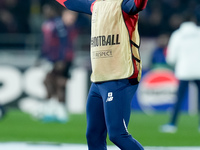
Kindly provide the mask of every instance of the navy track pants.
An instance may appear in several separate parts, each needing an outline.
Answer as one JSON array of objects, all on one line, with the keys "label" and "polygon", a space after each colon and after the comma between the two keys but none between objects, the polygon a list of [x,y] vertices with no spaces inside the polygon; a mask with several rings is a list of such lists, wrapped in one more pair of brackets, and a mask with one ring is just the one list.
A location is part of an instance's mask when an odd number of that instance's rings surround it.
[{"label": "navy track pants", "polygon": [[89,150],[107,150],[106,142],[107,132],[110,140],[122,150],[144,150],[140,143],[133,138],[128,132],[127,127],[129,122],[131,111],[131,102],[134,95],[138,86],[139,85],[132,85],[127,78],[122,80],[119,80],[106,82],[96,83],[92,83],[88,96],[87,104],[86,108],[87,118],[87,132],[86,134],[88,145]]}]

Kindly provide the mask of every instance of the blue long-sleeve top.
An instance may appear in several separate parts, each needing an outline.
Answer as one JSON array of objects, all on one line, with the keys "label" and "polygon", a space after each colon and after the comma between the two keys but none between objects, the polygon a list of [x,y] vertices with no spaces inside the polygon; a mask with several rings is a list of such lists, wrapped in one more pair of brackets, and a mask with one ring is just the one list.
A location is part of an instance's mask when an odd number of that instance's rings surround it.
[{"label": "blue long-sleeve top", "polygon": [[[91,9],[91,8],[93,4],[96,0],[57,0],[59,3],[71,10],[83,13],[90,14],[90,15],[92,14]],[[137,14],[137,13],[145,8],[148,0],[123,0],[122,5],[122,10],[126,13],[130,15],[132,15]]]}]

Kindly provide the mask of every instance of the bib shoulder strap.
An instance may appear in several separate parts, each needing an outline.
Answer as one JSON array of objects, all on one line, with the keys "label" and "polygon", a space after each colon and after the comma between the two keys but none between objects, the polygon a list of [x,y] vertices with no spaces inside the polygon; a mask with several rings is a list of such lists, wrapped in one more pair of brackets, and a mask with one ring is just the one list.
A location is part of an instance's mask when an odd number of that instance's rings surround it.
[{"label": "bib shoulder strap", "polygon": [[137,48],[139,49],[139,45],[138,45],[134,42],[131,40],[130,39],[131,44]]}]

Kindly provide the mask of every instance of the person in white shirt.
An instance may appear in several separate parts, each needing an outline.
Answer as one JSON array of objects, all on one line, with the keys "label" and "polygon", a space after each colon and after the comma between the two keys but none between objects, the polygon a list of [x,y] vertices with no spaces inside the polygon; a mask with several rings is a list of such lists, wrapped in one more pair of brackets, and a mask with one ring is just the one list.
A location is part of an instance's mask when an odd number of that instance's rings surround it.
[{"label": "person in white shirt", "polygon": [[[198,105],[199,115],[200,113],[200,28],[197,24],[198,22],[198,18],[193,16],[188,16],[186,21],[181,24],[179,29],[173,32],[169,40],[166,58],[167,63],[172,66],[174,67],[175,76],[176,76],[179,81],[179,86],[177,92],[177,100],[174,106],[174,107],[170,121],[168,124],[161,126],[161,132],[169,132],[173,133],[176,132],[177,128],[177,123],[181,105],[183,100],[183,98],[187,90],[189,82],[193,82],[197,85],[198,91]],[[200,133],[200,121],[199,123],[199,127],[198,129]]]}]

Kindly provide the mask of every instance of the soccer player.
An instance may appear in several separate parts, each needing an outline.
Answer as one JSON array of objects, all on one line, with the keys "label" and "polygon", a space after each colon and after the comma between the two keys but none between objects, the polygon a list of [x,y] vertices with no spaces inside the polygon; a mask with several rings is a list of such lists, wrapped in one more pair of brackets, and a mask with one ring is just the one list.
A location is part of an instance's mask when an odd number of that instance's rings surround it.
[{"label": "soccer player", "polygon": [[78,15],[76,12],[72,11],[66,9],[62,10],[62,17],[58,12],[58,8],[54,5],[58,3],[55,1],[47,3],[43,6],[43,13],[45,17],[45,21],[42,25],[42,30],[43,40],[41,49],[41,53],[37,63],[39,63],[45,60],[52,64],[52,69],[49,69],[47,75],[45,76],[44,83],[47,93],[47,99],[44,103],[44,109],[41,110],[41,114],[40,116],[43,121],[51,122],[52,121],[67,122],[68,120],[65,95],[66,97],[66,83],[70,77],[70,68],[72,67],[72,63],[74,58],[74,42],[76,39],[79,32],[77,25],[77,19]]},{"label": "soccer player", "polygon": [[[197,6],[193,14],[184,17],[184,22],[180,25],[179,29],[175,30],[172,34],[169,41],[166,60],[168,64],[174,67],[175,76],[176,76],[179,81],[179,86],[176,94],[177,96],[176,102],[173,109],[169,123],[162,126],[161,127],[161,132],[170,133],[174,133],[178,130],[177,129],[178,120],[182,103],[183,103],[184,97],[190,83],[192,82],[196,84],[198,95],[198,111],[200,116],[200,70],[193,66],[200,64],[200,58],[199,60],[200,52],[199,46],[200,36],[200,27],[199,29],[200,21],[200,6]],[[200,121],[199,119],[199,125],[198,130],[200,133]]]},{"label": "soccer player", "polygon": [[139,54],[139,50],[140,40],[138,32],[138,12],[146,8],[147,0],[57,0],[57,1],[71,10],[92,15],[91,44],[91,53],[92,73],[91,78],[92,84],[89,92],[86,109],[87,117],[87,133],[86,133],[89,150],[106,150],[106,138],[108,133],[110,140],[122,150],[143,150],[143,146],[129,134],[127,129],[131,111],[131,101],[137,89],[141,76],[141,62]]}]

